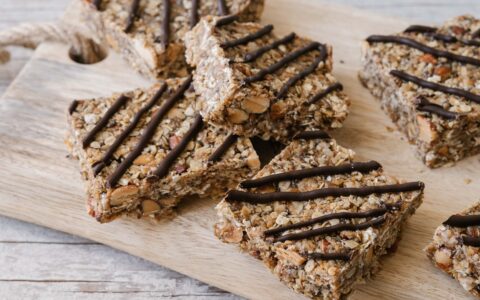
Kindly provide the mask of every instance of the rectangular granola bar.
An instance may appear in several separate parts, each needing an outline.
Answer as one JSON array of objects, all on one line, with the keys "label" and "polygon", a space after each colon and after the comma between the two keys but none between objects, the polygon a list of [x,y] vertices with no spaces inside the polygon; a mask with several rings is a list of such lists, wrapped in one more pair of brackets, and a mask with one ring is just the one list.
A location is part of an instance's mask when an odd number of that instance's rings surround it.
[{"label": "rectangular granola bar", "polygon": [[383,173],[381,165],[375,161],[363,162],[354,162],[354,151],[342,147],[322,132],[306,132],[301,134],[252,179],[244,181],[239,185],[238,190],[230,191],[217,208],[220,220],[215,227],[215,235],[225,242],[238,244],[243,250],[262,260],[280,280],[296,291],[314,299],[340,299],[351,293],[356,283],[361,281],[377,271],[379,258],[396,243],[403,223],[412,215],[422,202],[424,185],[420,182],[403,183],[399,180]]},{"label": "rectangular granola bar", "polygon": [[374,35],[367,38],[363,45],[363,69],[360,73],[360,79],[373,95],[380,99],[382,107],[390,116],[397,126],[417,148],[417,154],[428,167],[438,167],[455,162],[463,158],[480,152],[480,73],[478,69],[480,65],[479,53],[480,41],[480,21],[470,16],[460,16],[437,28],[419,25],[410,26],[404,32],[394,35]]},{"label": "rectangular granola bar", "polygon": [[88,21],[92,31],[126,59],[132,66],[146,76],[156,78],[164,78],[174,76],[186,76],[187,72],[184,55],[184,46],[182,40],[185,33],[198,22],[199,18],[208,15],[234,15],[245,21],[255,21],[259,19],[263,10],[264,0],[186,0],[182,1],[160,0],[83,0],[83,14]]},{"label": "rectangular granola bar", "polygon": [[216,17],[205,17],[185,37],[187,63],[197,68],[194,74],[194,86],[200,97],[200,111],[207,121],[226,128],[240,135],[247,136],[259,135],[265,138],[272,138],[285,141],[290,136],[307,128],[339,128],[348,114],[349,101],[342,91],[342,85],[331,75],[332,63],[332,51],[331,47],[296,35],[292,33],[279,38],[273,32],[273,26],[254,23],[239,23],[235,17],[220,18]]},{"label": "rectangular granola bar", "polygon": [[475,296],[480,298],[480,213],[480,203],[477,203],[460,214],[451,216],[441,225],[436,230],[433,237],[433,241],[425,249],[427,255],[436,266],[457,280],[463,288]]},{"label": "rectangular granola bar", "polygon": [[129,213],[160,216],[171,211],[183,197],[194,195],[207,196],[224,192],[238,183],[241,179],[253,175],[260,167],[260,161],[249,139],[236,136],[222,129],[205,124],[201,116],[196,112],[197,98],[191,86],[191,77],[181,79],[170,79],[144,90],[140,89],[99,99],[74,101],[69,110],[69,122],[70,132],[67,144],[75,156],[79,158],[83,177],[86,182],[88,212],[100,222],[107,222],[122,214]]}]

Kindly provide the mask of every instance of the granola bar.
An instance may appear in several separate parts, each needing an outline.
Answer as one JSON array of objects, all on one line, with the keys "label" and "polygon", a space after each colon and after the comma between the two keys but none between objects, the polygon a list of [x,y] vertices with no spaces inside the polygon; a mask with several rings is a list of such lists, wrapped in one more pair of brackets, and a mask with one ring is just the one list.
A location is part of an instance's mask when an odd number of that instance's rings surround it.
[{"label": "granola bar", "polygon": [[477,297],[480,297],[480,230],[480,202],[459,214],[450,217],[437,228],[433,236],[433,240],[425,250],[427,255],[436,266],[454,278],[461,284],[463,288]]},{"label": "granola bar", "polygon": [[279,279],[296,291],[314,299],[339,299],[351,293],[356,283],[361,281],[377,271],[379,258],[398,240],[401,227],[422,202],[424,185],[420,182],[403,183],[398,179],[384,174],[378,161],[354,162],[354,152],[339,145],[323,133],[314,131],[302,133],[252,179],[243,181],[236,190],[228,192],[226,198],[216,207],[220,220],[215,227],[215,235],[225,242],[237,244],[245,251],[264,262]]},{"label": "granola bar", "polygon": [[286,141],[288,137],[307,128],[340,128],[348,113],[349,101],[342,91],[342,86],[332,75],[332,50],[329,46],[300,37],[293,33],[278,38],[273,32],[273,26],[254,23],[239,23],[235,17],[220,18],[216,17],[205,17],[185,37],[187,63],[197,68],[194,74],[194,86],[200,97],[200,111],[207,121],[226,128],[240,135],[247,136],[259,135],[263,137]]},{"label": "granola bar", "polygon": [[163,0],[83,0],[83,14],[89,22],[93,32],[108,43],[112,48],[118,52],[136,69],[146,76],[156,78],[163,78],[173,76],[186,76],[187,72],[184,55],[184,46],[182,40],[185,33],[198,22],[199,18],[206,15],[235,15],[245,21],[254,21],[259,19],[263,10],[263,0],[185,0],[181,1]]},{"label": "granola bar", "polygon": [[480,152],[480,74],[478,70],[480,63],[480,21],[470,16],[460,16],[449,21],[439,28],[419,25],[410,26],[404,32],[394,35],[371,35],[363,44],[362,70],[359,77],[372,94],[380,99],[382,107],[390,116],[397,126],[417,148],[417,154],[428,167],[438,167],[455,162],[463,158]]},{"label": "granola bar", "polygon": [[191,77],[184,79],[170,79],[144,90],[140,89],[99,99],[74,101],[69,109],[69,118],[70,132],[67,144],[75,156],[79,158],[88,196],[87,206],[90,214],[101,222],[107,222],[122,214],[153,215],[158,217],[170,212],[183,197],[197,195],[205,197],[223,192],[237,184],[241,179],[253,175],[260,167],[260,161],[249,139],[236,136],[222,129],[205,124],[201,116],[196,112],[197,98],[191,84]]}]

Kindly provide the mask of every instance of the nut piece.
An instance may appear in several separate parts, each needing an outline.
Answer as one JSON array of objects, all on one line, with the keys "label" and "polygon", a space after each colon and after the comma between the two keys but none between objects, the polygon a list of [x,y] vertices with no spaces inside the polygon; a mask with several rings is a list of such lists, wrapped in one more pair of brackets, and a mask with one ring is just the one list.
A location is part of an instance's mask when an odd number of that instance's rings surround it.
[{"label": "nut piece", "polygon": [[241,228],[236,227],[231,224],[226,224],[225,226],[217,229],[222,240],[223,240],[228,243],[239,243],[242,241],[243,237],[243,232]]},{"label": "nut piece", "polygon": [[295,265],[298,266],[302,265],[306,260],[305,258],[296,252],[288,250],[282,249],[283,248],[278,248],[276,252],[277,252],[277,254],[280,258],[280,260],[286,260]]},{"label": "nut piece", "polygon": [[434,258],[439,267],[443,269],[447,269],[451,264],[451,259],[449,255],[449,254],[444,251],[440,250],[437,250],[434,255]]},{"label": "nut piece", "polygon": [[423,54],[425,55],[420,56],[419,60],[426,63],[435,64],[437,63],[437,60],[433,55],[429,54]]},{"label": "nut piece", "polygon": [[247,164],[250,169],[255,170],[259,169],[261,165],[259,158],[255,153],[251,153],[247,159]]},{"label": "nut piece", "polygon": [[248,119],[248,114],[244,111],[239,109],[229,108],[227,110],[228,115],[228,119],[233,123],[236,124],[240,124],[244,122]]},{"label": "nut piece", "polygon": [[272,103],[271,110],[271,116],[273,120],[283,118],[287,111],[287,106],[284,101],[280,101],[273,104]]},{"label": "nut piece", "polygon": [[426,118],[422,116],[417,116],[417,120],[419,128],[418,139],[425,142],[430,143],[437,139],[438,135],[437,134],[434,130],[433,126],[430,121]]},{"label": "nut piece", "polygon": [[270,100],[267,98],[260,96],[253,96],[248,98],[243,101],[242,106],[245,110],[246,111],[250,113],[254,113],[259,114],[264,112],[269,108],[270,104]]},{"label": "nut piece", "polygon": [[144,200],[142,203],[142,210],[144,215],[152,214],[157,212],[161,209],[160,208],[159,204],[152,200]]},{"label": "nut piece", "polygon": [[153,159],[154,158],[152,154],[144,154],[139,156],[134,160],[133,164],[136,165],[146,165],[150,163]]},{"label": "nut piece", "polygon": [[137,194],[138,190],[137,186],[132,185],[128,185],[126,186],[120,187],[112,191],[111,195],[110,196],[110,205],[113,206],[117,206],[122,204],[128,199]]}]

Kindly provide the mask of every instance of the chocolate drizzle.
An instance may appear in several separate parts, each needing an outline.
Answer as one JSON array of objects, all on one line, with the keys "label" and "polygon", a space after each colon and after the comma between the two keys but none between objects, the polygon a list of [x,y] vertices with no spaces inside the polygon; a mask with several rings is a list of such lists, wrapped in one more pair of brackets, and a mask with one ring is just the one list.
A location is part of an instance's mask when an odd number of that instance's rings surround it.
[{"label": "chocolate drizzle", "polygon": [[325,97],[329,94],[335,91],[341,91],[343,90],[343,86],[341,83],[337,82],[329,86],[324,90],[319,92],[310,98],[306,103],[308,104],[312,104],[320,100]]},{"label": "chocolate drizzle", "polygon": [[317,42],[311,42],[310,44],[294,51],[287,55],[277,62],[271,65],[266,68],[262,69],[254,75],[244,79],[244,84],[249,84],[258,81],[263,80],[266,75],[271,74],[277,71],[292,61],[314,50],[318,50],[322,51],[322,46],[325,46]]},{"label": "chocolate drizzle", "polygon": [[124,32],[129,33],[133,28],[134,22],[138,15],[140,0],[133,0],[130,8],[129,15],[128,15],[126,27],[125,26]]},{"label": "chocolate drizzle", "polygon": [[73,100],[70,105],[68,109],[68,113],[71,115],[75,112],[77,108],[79,103],[78,100]]},{"label": "chocolate drizzle", "polygon": [[305,131],[298,134],[293,137],[293,139],[297,140],[302,139],[306,140],[319,139],[331,139],[330,135],[327,133],[323,131],[318,130],[316,131]]},{"label": "chocolate drizzle", "polygon": [[182,98],[185,92],[190,86],[192,79],[190,75],[179,88],[165,102],[158,111],[154,114],[149,123],[143,132],[141,136],[139,141],[135,147],[122,162],[116,169],[107,179],[107,188],[113,188],[117,183],[126,171],[132,164],[135,159],[142,153],[143,149],[147,146],[151,139],[153,137],[158,126],[164,117],[174,105],[178,100]]},{"label": "chocolate drizzle", "polygon": [[417,106],[417,110],[430,113],[435,114],[446,119],[453,120],[458,118],[459,117],[459,113],[449,111],[445,109],[441,106],[430,102],[424,97],[419,97]]},{"label": "chocolate drizzle", "polygon": [[351,254],[349,253],[344,252],[334,253],[320,253],[316,252],[314,253],[309,254],[306,256],[310,259],[327,260],[334,260],[349,261],[351,258]]},{"label": "chocolate drizzle", "polygon": [[168,46],[170,38],[170,27],[171,7],[170,0],[163,0],[163,10],[162,29],[163,33],[161,37],[161,43],[166,47]]},{"label": "chocolate drizzle", "polygon": [[226,139],[214,152],[208,159],[208,161],[212,162],[216,162],[220,160],[228,149],[237,141],[238,137],[237,135],[231,134],[226,138]]},{"label": "chocolate drizzle", "polygon": [[383,215],[389,211],[385,208],[378,208],[367,211],[359,212],[343,212],[328,214],[313,219],[292,224],[271,229],[264,232],[265,236],[270,236],[279,234],[288,230],[296,229],[313,225],[336,219],[340,220],[341,219],[371,218],[378,217]]},{"label": "chocolate drizzle", "polygon": [[347,223],[342,223],[330,226],[315,229],[301,232],[297,233],[287,234],[274,239],[275,242],[281,242],[289,240],[298,240],[305,239],[313,237],[320,235],[328,234],[337,233],[344,231],[352,231],[363,230],[367,229],[371,227],[377,227],[384,223],[386,220],[385,216],[382,216],[375,219],[361,223],[357,224]]},{"label": "chocolate drizzle", "polygon": [[148,103],[141,108],[135,115],[132,121],[123,131],[116,139],[103,156],[100,161],[95,162],[92,166],[93,170],[95,176],[99,174],[103,168],[110,164],[111,161],[115,152],[120,146],[123,142],[131,133],[137,126],[143,116],[147,112],[155,105],[165,92],[167,88],[167,84],[165,82]]},{"label": "chocolate drizzle", "polygon": [[464,245],[469,246],[476,247],[480,247],[480,238],[476,237],[466,236],[462,236],[462,241]]},{"label": "chocolate drizzle", "polygon": [[390,70],[390,74],[404,81],[411,82],[418,85],[418,86],[436,91],[438,91],[457,96],[466,98],[467,99],[480,104],[480,95],[477,95],[462,89],[449,87],[443,85],[428,81],[422,79],[398,70]]},{"label": "chocolate drizzle", "polygon": [[444,225],[452,226],[453,227],[464,228],[472,226],[480,226],[480,215],[453,215],[447,219],[443,224]]},{"label": "chocolate drizzle", "polygon": [[195,138],[200,131],[203,125],[203,121],[201,116],[197,115],[193,123],[190,128],[179,143],[167,154],[157,167],[157,169],[151,174],[153,175],[148,178],[153,179],[158,179],[162,178],[168,174],[169,168],[173,165],[174,161],[178,158],[188,145],[189,142]]},{"label": "chocolate drizzle", "polygon": [[93,4],[97,10],[100,10],[101,6],[102,0],[94,0],[93,3]]},{"label": "chocolate drizzle", "polygon": [[242,45],[248,44],[250,42],[260,38],[270,33],[273,29],[273,25],[270,24],[265,26],[257,31],[238,39],[227,41],[221,44],[222,49],[226,49]]},{"label": "chocolate drizzle", "polygon": [[200,0],[192,0],[192,4],[190,18],[190,28],[193,28],[198,22],[198,1]]},{"label": "chocolate drizzle", "polygon": [[319,176],[326,176],[344,174],[356,172],[364,173],[368,173],[371,171],[380,169],[382,167],[377,161],[371,161],[367,162],[358,162],[343,164],[335,166],[326,166],[310,168],[271,175],[256,179],[253,179],[244,181],[240,184],[242,188],[253,188],[289,180],[299,180],[301,179]]},{"label": "chocolate drizzle", "polygon": [[438,31],[436,27],[425,26],[423,25],[412,25],[410,26],[404,30],[404,33],[412,33],[410,32],[419,33],[430,33]]},{"label": "chocolate drizzle", "polygon": [[313,63],[289,79],[281,88],[276,97],[277,99],[278,100],[283,99],[287,94],[289,89],[299,81],[303,79],[307,76],[314,72],[320,63],[324,61],[327,57],[327,50],[325,46],[321,44],[320,49],[321,54],[317,57],[315,59]]},{"label": "chocolate drizzle", "polygon": [[224,26],[232,23],[238,20],[238,16],[236,15],[232,15],[225,17],[218,20],[215,26],[218,27]]},{"label": "chocolate drizzle", "polygon": [[218,8],[218,15],[222,16],[227,15],[228,15],[229,12],[228,11],[227,4],[226,6],[225,0],[217,0]]},{"label": "chocolate drizzle", "polygon": [[109,121],[113,116],[115,114],[121,109],[130,98],[126,97],[125,95],[121,95],[112,105],[107,111],[105,114],[91,131],[83,138],[82,143],[83,148],[87,148],[94,139],[97,133],[98,133],[107,125]]},{"label": "chocolate drizzle", "polygon": [[270,203],[276,201],[305,201],[328,197],[355,196],[366,196],[374,194],[396,193],[423,190],[424,186],[423,182],[410,182],[408,183],[378,186],[368,186],[356,188],[346,188],[342,187],[318,189],[306,192],[282,192],[260,193],[255,193],[233,190],[228,193],[225,199],[228,201],[241,201],[254,204]]},{"label": "chocolate drizzle", "polygon": [[291,42],[295,39],[296,35],[295,33],[290,33],[290,34],[284,37],[269,44],[252,51],[245,54],[244,58],[244,62],[249,63],[247,62],[252,62],[265,53],[280,46],[281,45],[286,44]]},{"label": "chocolate drizzle", "polygon": [[433,55],[437,57],[441,57],[462,63],[471,65],[480,66],[480,60],[476,59],[476,58],[455,54],[451,52],[434,48],[423,44],[417,41],[410,38],[398,36],[373,35],[367,38],[368,43],[394,43],[408,46],[426,53]]}]

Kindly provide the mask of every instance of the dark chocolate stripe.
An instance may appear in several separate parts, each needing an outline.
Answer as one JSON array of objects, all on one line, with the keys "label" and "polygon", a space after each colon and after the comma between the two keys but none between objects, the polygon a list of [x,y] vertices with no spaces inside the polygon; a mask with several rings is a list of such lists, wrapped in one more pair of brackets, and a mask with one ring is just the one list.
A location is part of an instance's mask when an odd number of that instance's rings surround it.
[{"label": "dark chocolate stripe", "polygon": [[291,42],[295,39],[296,35],[295,33],[290,33],[290,34],[284,37],[269,44],[247,53],[244,57],[244,62],[251,62],[253,61],[265,53],[280,46],[281,45],[286,44]]},{"label": "dark chocolate stripe", "polygon": [[432,103],[425,98],[424,97],[420,97],[419,99],[419,103],[417,105],[417,110],[419,111],[431,113],[450,120],[456,119],[460,116],[459,115],[458,113],[449,111],[443,108],[442,106]]},{"label": "dark chocolate stripe", "polygon": [[101,6],[102,0],[94,0],[93,3],[93,4],[97,10],[100,10]]},{"label": "dark chocolate stripe", "polygon": [[166,47],[168,46],[170,38],[170,27],[171,7],[170,0],[163,0],[163,10],[162,29],[163,33],[160,40],[162,44]]},{"label": "dark chocolate stripe", "polygon": [[75,112],[77,108],[79,103],[78,100],[73,100],[70,105],[68,109],[68,113],[71,115]]},{"label": "dark chocolate stripe", "polygon": [[229,14],[227,6],[225,2],[225,0],[217,0],[218,8],[218,15],[222,16],[227,15]]},{"label": "dark chocolate stripe", "polygon": [[298,180],[311,177],[336,175],[343,174],[354,173],[352,172],[368,173],[371,171],[379,169],[382,167],[377,161],[370,161],[368,162],[358,162],[343,164],[335,166],[324,166],[305,169],[271,175],[256,179],[246,180],[241,183],[241,188],[250,188],[257,187],[288,180]]},{"label": "dark chocolate stripe", "polygon": [[368,37],[367,40],[370,43],[377,43],[375,42],[384,43],[394,43],[408,46],[426,53],[434,55],[434,56],[446,58],[451,60],[466,64],[471,64],[476,66],[480,66],[480,60],[476,59],[472,57],[464,56],[456,54],[446,51],[437,49],[423,44],[410,38],[398,36],[371,35],[373,36]]},{"label": "dark chocolate stripe", "polygon": [[452,226],[453,227],[464,228],[472,226],[479,226],[480,224],[480,215],[453,215],[447,219],[443,224],[444,225]]},{"label": "dark chocolate stripe", "polygon": [[208,159],[211,162],[216,162],[220,160],[228,149],[237,141],[238,137],[237,135],[231,134],[226,138],[226,139],[214,152]]},{"label": "dark chocolate stripe", "polygon": [[309,254],[306,256],[310,259],[329,260],[334,260],[349,261],[351,258],[351,254],[349,253],[341,253],[343,252],[335,253],[320,253],[317,252]]},{"label": "dark chocolate stripe", "polygon": [[361,223],[357,224],[348,223],[344,224],[338,224],[331,226],[316,229],[295,233],[284,235],[273,240],[276,242],[281,242],[289,240],[299,240],[317,236],[327,234],[339,233],[343,231],[350,231],[365,230],[371,227],[375,227],[379,226],[385,222],[386,220],[385,216],[382,216],[375,219]]},{"label": "dark chocolate stripe", "polygon": [[302,139],[306,140],[319,139],[331,139],[330,135],[327,133],[323,131],[318,130],[316,131],[305,131],[298,134],[293,137],[293,139],[297,140]]},{"label": "dark chocolate stripe", "polygon": [[84,138],[82,142],[83,149],[89,146],[90,144],[94,139],[97,133],[98,133],[107,125],[109,121],[113,116],[115,114],[121,109],[130,98],[126,97],[125,95],[121,95],[112,105],[107,111],[105,114],[96,125]]},{"label": "dark chocolate stripe", "polygon": [[480,247],[480,238],[476,237],[466,236],[462,236],[462,241],[464,245],[469,246],[476,247]]},{"label": "dark chocolate stripe", "polygon": [[480,104],[480,95],[477,95],[462,89],[449,87],[443,85],[428,81],[422,79],[398,70],[390,70],[390,74],[404,81],[411,82],[421,87],[429,89],[436,91],[444,92],[444,93],[466,98],[467,99]]},{"label": "dark chocolate stripe", "polygon": [[419,33],[430,33],[438,31],[436,27],[425,26],[423,25],[412,25],[410,26],[404,30],[404,33],[408,33],[412,32]]},{"label": "dark chocolate stripe", "polygon": [[367,211],[361,212],[343,212],[335,213],[324,215],[320,217],[309,220],[296,223],[268,230],[264,232],[265,236],[269,236],[278,234],[284,232],[288,230],[296,229],[313,225],[323,223],[330,220],[339,219],[369,218],[378,217],[383,215],[389,211],[385,208],[378,208]]},{"label": "dark chocolate stripe", "polygon": [[312,104],[322,99],[328,95],[329,94],[335,91],[341,91],[343,90],[343,86],[341,83],[337,82],[329,86],[324,90],[319,92],[310,98],[306,103],[308,104]]},{"label": "dark chocolate stripe", "polygon": [[107,187],[110,188],[114,187],[126,171],[132,164],[137,157],[142,153],[143,149],[147,146],[151,139],[154,135],[158,126],[164,117],[174,105],[176,102],[182,98],[185,92],[190,86],[192,79],[190,75],[180,87],[176,90],[174,94],[169,97],[161,107],[153,116],[151,120],[143,132],[141,136],[139,141],[134,148],[116,169],[107,179]]},{"label": "dark chocolate stripe", "polygon": [[289,63],[302,56],[314,50],[320,50],[321,44],[317,42],[313,42],[308,45],[292,52],[282,58],[282,59],[266,68],[262,69],[256,74],[252,76],[244,78],[244,83],[247,84],[261,80],[263,80],[266,75],[271,74],[277,71]]},{"label": "dark chocolate stripe", "polygon": [[315,59],[313,63],[289,79],[281,88],[276,97],[277,99],[278,100],[283,99],[287,94],[289,89],[293,86],[299,81],[303,79],[307,76],[314,72],[320,63],[324,61],[327,57],[327,50],[325,46],[321,44],[320,49],[321,54],[317,57]]},{"label": "dark chocolate stripe", "polygon": [[228,192],[226,199],[228,201],[239,201],[257,204],[274,202],[275,201],[305,201],[328,197],[355,196],[366,196],[374,194],[396,193],[423,190],[424,186],[423,182],[410,182],[408,183],[378,186],[368,186],[357,188],[328,188],[318,189],[306,192],[282,192],[260,193],[254,193],[235,190]]},{"label": "dark chocolate stripe", "polygon": [[218,20],[215,26],[218,27],[224,26],[232,23],[238,20],[238,16],[236,15],[232,15],[225,17]]},{"label": "dark chocolate stripe", "polygon": [[190,28],[193,28],[198,22],[198,1],[200,0],[192,0],[192,4],[190,16]]},{"label": "dark chocolate stripe", "polygon": [[94,174],[94,176],[98,175],[102,170],[105,167],[110,164],[111,161],[115,152],[136,127],[145,113],[149,111],[158,101],[163,95],[167,88],[167,84],[165,82],[148,103],[141,108],[135,115],[132,121],[123,131],[116,139],[103,156],[100,161],[95,162],[92,166]]},{"label": "dark chocolate stripe", "polygon": [[152,174],[151,179],[158,179],[162,178],[168,174],[169,168],[173,165],[174,161],[178,158],[188,145],[190,141],[194,139],[200,131],[203,125],[203,121],[201,116],[197,115],[193,123],[190,128],[179,143],[170,151],[160,163],[157,168]]},{"label": "dark chocolate stripe", "polygon": [[446,43],[461,43],[465,45],[472,46],[480,46],[480,41],[470,40],[458,39],[456,36],[443,34],[435,32],[439,29],[432,27],[431,27],[419,25],[413,25],[409,27],[403,32],[408,33],[424,33],[436,40],[438,40],[442,41]]},{"label": "dark chocolate stripe", "polygon": [[478,29],[474,32],[472,34],[471,38],[474,39],[480,38],[480,28]]},{"label": "dark chocolate stripe", "polygon": [[126,26],[124,30],[124,32],[128,33],[129,32],[132,30],[135,20],[137,17],[139,8],[140,0],[133,0],[131,5],[128,17]]},{"label": "dark chocolate stripe", "polygon": [[227,41],[221,44],[221,47],[225,49],[247,44],[250,42],[260,38],[268,34],[272,31],[274,27],[270,24],[271,25],[267,25],[255,32],[238,39]]}]

